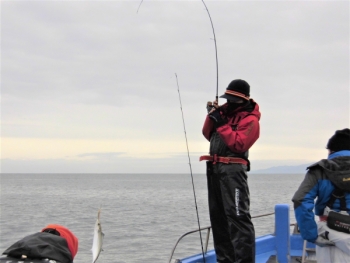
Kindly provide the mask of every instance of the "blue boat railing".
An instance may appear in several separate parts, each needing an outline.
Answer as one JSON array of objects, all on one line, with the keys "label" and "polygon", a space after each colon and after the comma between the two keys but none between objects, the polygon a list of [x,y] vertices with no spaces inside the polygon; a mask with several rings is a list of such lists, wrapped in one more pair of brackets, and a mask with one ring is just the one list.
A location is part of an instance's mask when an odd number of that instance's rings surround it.
[{"label": "blue boat railing", "polygon": [[[207,253],[209,241],[211,229],[211,226],[207,226],[202,228],[193,230],[186,233],[179,237],[172,250],[170,255],[168,263],[172,263],[171,262],[172,259],[177,246],[182,239],[187,236],[191,234],[206,230],[206,232],[207,230],[205,239],[204,248],[203,246],[204,253]],[[253,216],[252,217],[253,219],[256,218],[268,216],[276,214],[273,212],[269,213],[259,215]]]}]

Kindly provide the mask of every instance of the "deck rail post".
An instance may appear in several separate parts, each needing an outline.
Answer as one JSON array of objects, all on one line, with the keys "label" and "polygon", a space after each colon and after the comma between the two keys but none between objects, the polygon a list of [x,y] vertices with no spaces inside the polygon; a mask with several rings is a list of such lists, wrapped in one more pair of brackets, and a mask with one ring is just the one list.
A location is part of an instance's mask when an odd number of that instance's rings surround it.
[{"label": "deck rail post", "polygon": [[287,204],[277,204],[275,207],[275,228],[276,242],[277,262],[282,263],[286,263],[290,262],[290,226],[289,205]]}]

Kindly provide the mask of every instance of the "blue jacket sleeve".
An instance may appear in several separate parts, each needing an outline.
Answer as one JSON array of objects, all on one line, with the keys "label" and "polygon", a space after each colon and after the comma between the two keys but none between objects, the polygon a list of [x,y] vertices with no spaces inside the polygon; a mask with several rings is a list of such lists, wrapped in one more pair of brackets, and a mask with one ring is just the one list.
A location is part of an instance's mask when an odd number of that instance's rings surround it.
[{"label": "blue jacket sleeve", "polygon": [[317,177],[312,174],[312,171],[309,170],[305,177],[303,181],[294,195],[292,200],[294,204],[295,217],[299,227],[302,238],[310,242],[314,242],[318,236],[317,225],[315,219],[314,209],[315,205],[315,200],[318,194],[319,183]]}]

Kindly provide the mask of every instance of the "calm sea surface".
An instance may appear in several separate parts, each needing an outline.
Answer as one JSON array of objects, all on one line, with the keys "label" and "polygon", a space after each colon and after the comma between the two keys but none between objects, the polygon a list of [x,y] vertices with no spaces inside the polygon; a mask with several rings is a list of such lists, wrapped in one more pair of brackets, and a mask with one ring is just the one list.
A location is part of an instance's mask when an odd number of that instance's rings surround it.
[{"label": "calm sea surface", "polygon": [[[25,236],[39,231],[48,224],[54,223],[66,226],[79,238],[79,251],[75,258],[74,263],[87,263],[92,261],[91,249],[92,245],[93,230],[98,210],[101,206],[101,217],[102,229],[105,235],[104,242],[104,250],[100,255],[98,262],[132,263],[164,263],[168,262],[171,251],[177,240],[181,235],[198,227],[194,198],[190,174],[32,174],[1,174],[1,191],[0,254],[12,244]],[[295,222],[291,198],[305,175],[285,175],[249,174],[249,181],[251,197],[251,212],[252,216],[273,212],[275,203],[286,203],[291,205],[291,222]],[[208,213],[206,181],[205,175],[201,174],[193,175],[201,228],[210,225]],[[176,251],[175,258],[181,258],[188,255],[201,252],[199,234],[195,233],[181,242]],[[257,236],[273,232],[274,224],[274,216],[269,216],[261,218],[253,219]]]}]

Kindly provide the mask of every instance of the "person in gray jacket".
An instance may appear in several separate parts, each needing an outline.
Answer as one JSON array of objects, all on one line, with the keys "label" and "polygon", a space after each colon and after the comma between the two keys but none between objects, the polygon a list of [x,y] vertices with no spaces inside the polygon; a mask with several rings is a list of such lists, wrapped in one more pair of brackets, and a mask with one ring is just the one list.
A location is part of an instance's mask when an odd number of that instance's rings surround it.
[{"label": "person in gray jacket", "polygon": [[[342,130],[337,130],[327,143],[328,155],[328,159],[323,159],[307,168],[307,174],[292,199],[294,206],[295,216],[303,239],[316,244],[317,263],[323,262],[327,263],[336,262],[350,262],[350,186],[350,130],[347,128]],[[330,215],[343,218],[342,226],[348,225],[348,227],[338,228],[332,224]],[[319,221],[316,224],[315,215],[319,217]]]}]

